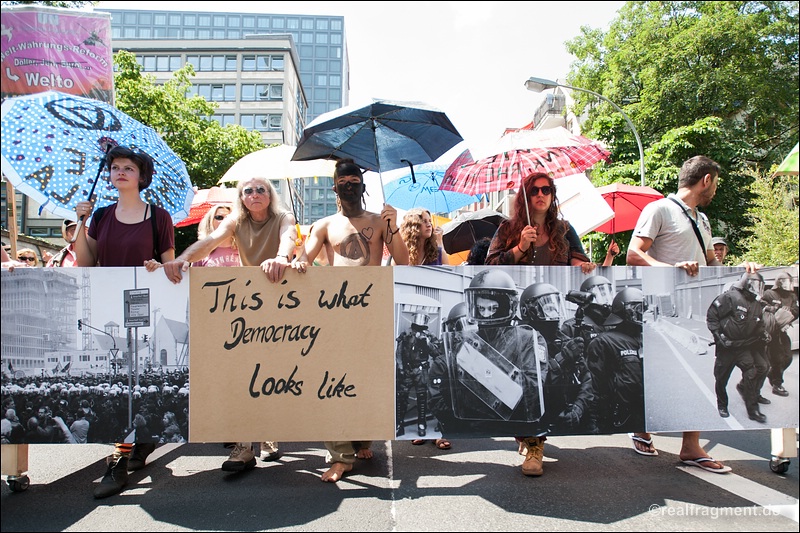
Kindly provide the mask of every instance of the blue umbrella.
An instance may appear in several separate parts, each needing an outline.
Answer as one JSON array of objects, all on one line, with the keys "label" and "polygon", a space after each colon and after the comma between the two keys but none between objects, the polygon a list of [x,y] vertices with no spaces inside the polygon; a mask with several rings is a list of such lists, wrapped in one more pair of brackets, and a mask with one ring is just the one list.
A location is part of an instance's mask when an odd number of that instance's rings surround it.
[{"label": "blue umbrella", "polygon": [[155,169],[151,185],[141,193],[145,201],[162,207],[170,213],[175,224],[189,215],[194,190],[185,165],[152,128],[148,127],[105,102],[53,91],[6,99],[2,105],[0,128],[2,135],[2,171],[17,189],[41,204],[42,208],[62,218],[75,219],[75,206],[79,201],[92,200],[96,190],[95,210],[117,201],[118,193],[110,182],[105,166],[105,155],[110,147],[119,145],[144,152],[153,157]]},{"label": "blue umbrella", "polygon": [[445,190],[439,188],[446,171],[450,165],[437,163],[426,163],[412,168],[410,173],[388,182],[384,186],[385,202],[395,207],[407,210],[417,207],[426,209],[432,213],[449,213],[482,200],[483,194],[471,195]]}]

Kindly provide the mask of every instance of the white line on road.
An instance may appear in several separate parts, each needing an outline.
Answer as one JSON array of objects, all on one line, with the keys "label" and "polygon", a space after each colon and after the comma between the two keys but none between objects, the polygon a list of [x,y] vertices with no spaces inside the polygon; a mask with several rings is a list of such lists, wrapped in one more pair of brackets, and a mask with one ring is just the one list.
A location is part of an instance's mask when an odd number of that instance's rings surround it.
[{"label": "white line on road", "polygon": [[773,514],[780,514],[798,523],[798,499],[792,497],[732,473],[722,474],[707,472],[696,467],[684,466],[676,467],[681,470],[762,507]]},{"label": "white line on road", "polygon": [[[675,356],[692,379],[698,388],[716,410],[717,405],[716,400],[716,393],[710,390],[671,342],[668,337],[658,330],[655,330],[662,338],[669,347]],[[745,429],[733,416],[724,419],[725,423],[732,429]]]}]

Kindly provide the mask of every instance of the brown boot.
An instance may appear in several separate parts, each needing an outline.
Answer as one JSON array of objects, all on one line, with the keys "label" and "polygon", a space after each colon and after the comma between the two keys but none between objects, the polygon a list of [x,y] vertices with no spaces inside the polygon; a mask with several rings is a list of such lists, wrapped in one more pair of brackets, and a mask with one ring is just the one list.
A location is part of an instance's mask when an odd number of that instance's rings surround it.
[{"label": "brown boot", "polygon": [[522,465],[522,471],[525,476],[541,476],[543,473],[543,461],[544,439],[537,437],[532,437],[530,438],[526,438],[524,442],[527,449],[526,457]]}]

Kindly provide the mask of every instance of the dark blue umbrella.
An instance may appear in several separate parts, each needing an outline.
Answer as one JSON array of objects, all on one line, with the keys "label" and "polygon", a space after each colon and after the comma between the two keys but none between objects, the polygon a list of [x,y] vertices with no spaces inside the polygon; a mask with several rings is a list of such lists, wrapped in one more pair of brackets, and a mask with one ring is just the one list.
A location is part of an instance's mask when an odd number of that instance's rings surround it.
[{"label": "dark blue umbrella", "polygon": [[194,194],[191,181],[184,164],[155,131],[105,102],[53,91],[6,99],[2,105],[1,123],[2,139],[2,171],[17,189],[41,204],[42,208],[62,218],[75,219],[75,205],[80,201],[95,199],[95,210],[117,201],[118,193],[110,183],[105,166],[107,148],[118,145],[145,152],[153,158],[155,171],[151,185],[141,193],[144,200],[168,210],[175,224],[188,216]]},{"label": "dark blue umbrella", "polygon": [[445,113],[424,103],[372,99],[365,104],[348,106],[320,115],[305,128],[292,159],[296,161],[319,159],[331,159],[352,158],[361,168],[375,171],[379,173],[403,167],[406,159],[418,164],[433,161],[464,140]]},{"label": "dark blue umbrella", "polygon": [[426,209],[432,213],[449,213],[481,200],[484,195],[471,195],[439,189],[441,182],[449,165],[438,163],[426,163],[412,168],[411,172],[384,184],[385,202],[395,207],[407,210],[417,207]]}]

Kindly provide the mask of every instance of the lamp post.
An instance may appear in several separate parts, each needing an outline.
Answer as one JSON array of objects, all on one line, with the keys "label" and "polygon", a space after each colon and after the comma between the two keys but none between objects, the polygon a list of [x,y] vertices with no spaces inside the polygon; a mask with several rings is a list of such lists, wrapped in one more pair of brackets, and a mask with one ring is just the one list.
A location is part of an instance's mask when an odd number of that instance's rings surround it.
[{"label": "lamp post", "polygon": [[531,77],[524,83],[527,89],[534,92],[541,92],[548,89],[553,89],[557,87],[561,87],[569,89],[588,93],[602,100],[607,102],[622,115],[628,125],[636,140],[639,152],[640,160],[640,167],[641,185],[645,187],[645,170],[643,149],[639,134],[628,116],[621,108],[608,98],[596,92],[586,89],[572,86],[555,81],[541,78]]},{"label": "lamp post", "polygon": [[118,354],[119,350],[116,345],[116,341],[113,335],[104,330],[101,330],[90,325],[84,322],[80,319],[78,319],[78,329],[80,332],[84,326],[88,328],[102,333],[109,336],[112,340],[113,346],[109,351],[112,359],[111,366],[112,364],[112,370],[116,371],[116,358]]}]

